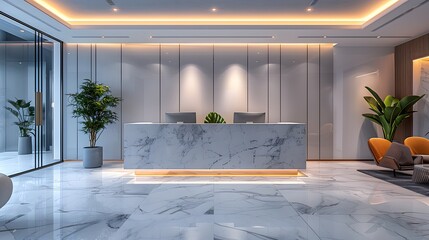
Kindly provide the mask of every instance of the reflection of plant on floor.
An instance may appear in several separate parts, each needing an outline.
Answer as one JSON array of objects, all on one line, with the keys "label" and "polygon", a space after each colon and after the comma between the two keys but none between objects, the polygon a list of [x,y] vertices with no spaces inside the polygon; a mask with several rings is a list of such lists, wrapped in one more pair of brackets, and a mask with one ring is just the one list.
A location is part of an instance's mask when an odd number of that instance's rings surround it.
[{"label": "reflection of plant on floor", "polygon": [[8,102],[14,107],[5,107],[8,111],[12,113],[17,119],[17,121],[13,123],[18,126],[20,132],[20,136],[23,137],[27,137],[31,136],[28,134],[33,134],[32,130],[33,130],[32,126],[34,122],[34,108],[35,107],[31,106],[31,101],[27,102],[26,100],[22,99],[16,99],[16,101],[10,100],[9,98]]},{"label": "reflection of plant on floor", "polygon": [[407,118],[409,118],[416,111],[413,111],[412,106],[422,98],[426,95],[419,96],[413,95],[404,97],[400,100],[390,95],[385,97],[384,102],[375,91],[368,87],[364,87],[371,93],[372,96],[365,96],[364,98],[370,106],[370,110],[376,114],[368,113],[362,115],[382,127],[384,138],[390,141],[392,141],[398,126]]}]

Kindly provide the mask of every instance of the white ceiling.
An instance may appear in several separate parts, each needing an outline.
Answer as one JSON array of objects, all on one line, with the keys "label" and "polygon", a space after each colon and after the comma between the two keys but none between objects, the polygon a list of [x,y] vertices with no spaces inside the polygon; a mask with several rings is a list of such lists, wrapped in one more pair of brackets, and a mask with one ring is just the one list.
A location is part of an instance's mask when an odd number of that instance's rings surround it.
[{"label": "white ceiling", "polygon": [[[2,11],[66,42],[98,43],[103,42],[111,43],[116,42],[169,43],[275,43],[337,43],[341,46],[394,46],[429,32],[429,0],[401,0],[393,7],[374,17],[365,23],[358,25],[309,24],[305,25],[300,23],[283,25],[274,24],[262,25],[252,24],[236,25],[225,25],[219,24],[207,26],[203,25],[140,25],[130,24],[114,25],[110,24],[102,25],[74,25],[57,20],[58,16],[54,18],[30,4],[25,0],[0,0],[0,7]],[[249,13],[260,18],[267,16],[277,16],[281,11],[288,12],[287,16],[297,16],[301,18],[343,18],[347,15],[351,18],[361,18],[379,5],[372,4],[376,0],[318,0],[310,14],[305,11],[312,1],[308,0],[201,0],[152,0],[148,1],[134,0],[113,0],[115,6],[108,5],[106,0],[45,0],[54,3],[61,4],[68,16],[75,19],[89,16],[96,17],[107,12],[117,18],[142,13],[149,14],[150,11],[155,16],[170,15],[174,17],[198,17],[204,10],[208,18],[215,19],[219,16],[224,18],[235,14],[240,17],[250,16]],[[111,12],[111,7],[116,7],[120,10],[116,13]],[[209,10],[214,7],[219,10],[215,13]]]}]

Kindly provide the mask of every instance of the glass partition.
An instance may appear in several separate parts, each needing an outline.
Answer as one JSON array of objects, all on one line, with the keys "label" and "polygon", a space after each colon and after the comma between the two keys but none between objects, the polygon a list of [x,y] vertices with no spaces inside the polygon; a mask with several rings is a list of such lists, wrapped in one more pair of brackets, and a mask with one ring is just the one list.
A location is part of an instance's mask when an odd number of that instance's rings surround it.
[{"label": "glass partition", "polygon": [[29,27],[0,14],[0,173],[12,175],[36,169],[51,163],[61,161],[61,68],[61,43],[44,35]]}]

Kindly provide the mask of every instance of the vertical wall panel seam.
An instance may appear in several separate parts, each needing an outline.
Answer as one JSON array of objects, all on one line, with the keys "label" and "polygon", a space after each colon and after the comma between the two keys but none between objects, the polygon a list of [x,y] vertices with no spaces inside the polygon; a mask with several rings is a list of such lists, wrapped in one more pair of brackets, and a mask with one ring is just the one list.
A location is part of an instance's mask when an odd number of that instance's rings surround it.
[{"label": "vertical wall panel seam", "polygon": [[215,47],[213,43],[212,48],[212,79],[212,110],[214,113],[215,109]]},{"label": "vertical wall panel seam", "polygon": [[179,103],[178,110],[180,113],[181,99],[181,44],[179,44],[179,54],[178,59],[179,57],[178,61],[179,69],[179,83],[178,81],[179,89],[178,88],[179,92],[178,98],[179,96],[178,103]]},{"label": "vertical wall panel seam", "polygon": [[120,156],[122,160],[124,158],[123,147],[123,93],[122,95],[123,91],[123,44],[120,44],[120,99],[121,97],[120,106],[120,111],[121,117],[120,115],[120,120],[121,126],[120,124],[121,136],[121,143]]},{"label": "vertical wall panel seam", "polygon": [[306,93],[307,97],[306,95],[307,104],[306,102],[307,108],[306,114],[307,130],[307,158],[308,160],[309,153],[308,149],[309,141],[309,117],[308,119],[309,113],[308,115],[309,109],[309,73],[309,46],[307,43],[306,48],[307,54],[306,59],[307,77],[306,76],[307,82]]},{"label": "vertical wall panel seam", "polygon": [[[79,44],[76,44],[76,80],[76,92],[79,92]],[[79,159],[79,120],[80,119],[76,118],[77,127],[76,132],[76,159]]]},{"label": "vertical wall panel seam", "polygon": [[246,75],[247,81],[246,86],[247,88],[246,99],[247,107],[246,105],[247,111],[248,113],[249,111],[249,44],[245,45],[247,46],[247,53],[246,58],[247,56],[246,63]]},{"label": "vertical wall panel seam", "polygon": [[280,92],[280,122],[282,122],[282,45],[280,42],[280,88],[279,86]]},{"label": "vertical wall panel seam", "polygon": [[161,97],[161,68],[162,67],[161,62],[161,44],[159,44],[159,112],[158,117],[159,117],[158,121],[160,124],[161,120],[161,106],[162,102]]},{"label": "vertical wall panel seam", "polygon": [[319,89],[319,95],[318,97],[319,101],[318,106],[319,104],[318,129],[318,150],[318,157],[320,161],[321,155],[321,130],[320,132],[321,126],[321,113],[320,109],[321,105],[321,68],[322,61],[321,60],[321,46],[319,43],[319,49],[318,47],[319,52],[318,56],[319,60],[318,69],[319,67],[319,76],[318,82],[319,80],[319,86],[318,91]]},{"label": "vertical wall panel seam", "polygon": [[270,123],[270,107],[269,109],[270,103],[270,69],[270,44],[267,44],[267,117],[267,122]]},{"label": "vertical wall panel seam", "polygon": [[97,56],[98,58],[97,53],[98,44],[95,44],[94,47],[94,70],[95,82],[98,82],[97,75],[97,63],[98,61]]}]

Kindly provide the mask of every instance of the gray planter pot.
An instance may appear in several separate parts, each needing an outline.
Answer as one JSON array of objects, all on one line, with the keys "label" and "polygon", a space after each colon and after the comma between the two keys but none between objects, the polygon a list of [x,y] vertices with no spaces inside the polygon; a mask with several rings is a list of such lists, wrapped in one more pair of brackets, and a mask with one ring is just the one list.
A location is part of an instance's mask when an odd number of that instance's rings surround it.
[{"label": "gray planter pot", "polygon": [[30,136],[26,137],[19,137],[18,142],[18,155],[32,154],[32,140]]},{"label": "gray planter pot", "polygon": [[95,147],[84,147],[83,156],[83,164],[84,168],[94,168],[101,167],[103,163],[103,147],[97,146]]}]

